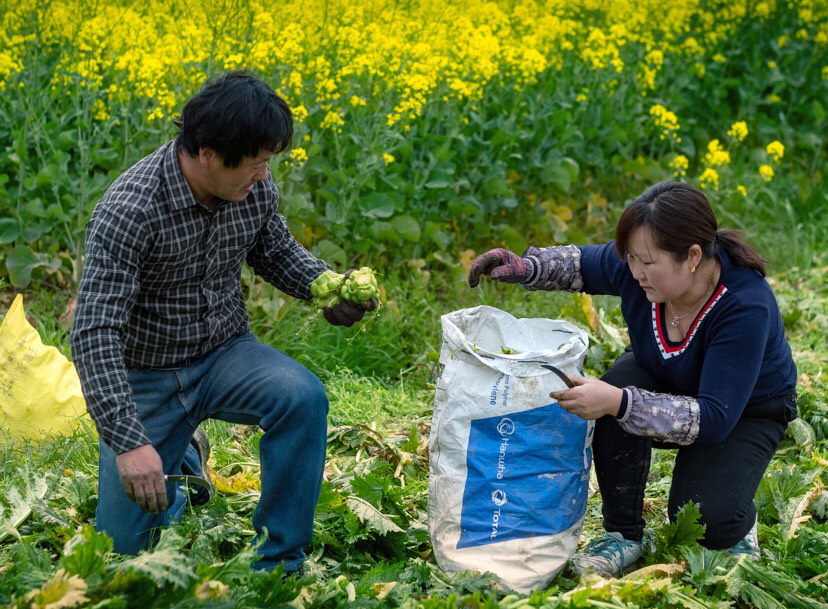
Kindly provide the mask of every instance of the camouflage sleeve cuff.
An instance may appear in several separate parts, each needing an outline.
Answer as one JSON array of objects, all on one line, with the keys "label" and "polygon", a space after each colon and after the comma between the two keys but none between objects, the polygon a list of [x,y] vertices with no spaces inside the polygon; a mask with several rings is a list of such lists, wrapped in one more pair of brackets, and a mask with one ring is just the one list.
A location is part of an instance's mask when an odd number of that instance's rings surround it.
[{"label": "camouflage sleeve cuff", "polygon": [[523,284],[528,290],[562,290],[574,292],[579,291],[583,288],[583,278],[581,272],[581,251],[577,246],[569,245],[565,246],[554,246],[541,249],[530,246],[523,255],[532,262],[535,271],[528,281]]},{"label": "camouflage sleeve cuff", "polygon": [[117,454],[121,454],[128,451],[151,443],[146,434],[143,426],[138,418],[128,416],[106,423],[105,425],[97,424],[99,434],[107,445]]},{"label": "camouflage sleeve cuff", "polygon": [[624,388],[628,398],[626,411],[618,421],[621,427],[627,432],[635,435],[648,437],[655,440],[683,445],[692,444],[699,436],[700,410],[698,401],[694,398],[646,391],[631,387]]}]

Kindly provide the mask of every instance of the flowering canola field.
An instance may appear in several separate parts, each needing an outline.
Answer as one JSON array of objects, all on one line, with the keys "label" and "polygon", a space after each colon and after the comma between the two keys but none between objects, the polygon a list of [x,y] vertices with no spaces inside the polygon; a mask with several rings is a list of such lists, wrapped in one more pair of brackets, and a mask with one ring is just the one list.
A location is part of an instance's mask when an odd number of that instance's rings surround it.
[{"label": "flowering canola field", "polygon": [[[177,109],[177,93],[188,93],[203,82],[204,70],[243,67],[278,77],[280,89],[297,107],[317,103],[338,107],[363,104],[391,89],[401,98],[387,118],[390,123],[414,117],[442,83],[447,96],[478,98],[491,79],[506,78],[516,87],[535,80],[539,74],[576,57],[596,70],[634,71],[644,90],[655,88],[665,55],[676,55],[703,74],[705,62],[743,19],[765,19],[773,14],[775,1],[725,3],[714,12],[704,8],[712,4],[698,0],[601,1],[597,0],[503,1],[497,2],[426,0],[405,2],[385,0],[305,0],[279,3],[239,0],[217,3],[200,0],[156,0],[144,2],[69,0],[42,5],[25,3],[6,10],[0,40],[0,87],[24,66],[31,43],[59,49],[60,61],[54,84],[57,88],[78,77],[84,86],[104,92],[101,110],[134,95],[157,102],[150,115],[154,119]],[[795,7],[802,24],[795,37],[828,46],[828,9],[824,1],[806,0]],[[624,49],[634,45],[642,50],[631,65],[623,58]]]}]

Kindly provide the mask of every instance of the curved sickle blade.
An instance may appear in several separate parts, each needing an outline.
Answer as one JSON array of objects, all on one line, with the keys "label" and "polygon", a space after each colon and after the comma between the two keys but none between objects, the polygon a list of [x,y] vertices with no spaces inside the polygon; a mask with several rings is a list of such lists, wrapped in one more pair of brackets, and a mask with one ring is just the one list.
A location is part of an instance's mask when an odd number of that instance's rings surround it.
[{"label": "curved sickle blade", "polygon": [[575,386],[566,374],[558,368],[552,365],[543,363],[545,364],[540,364],[541,367],[549,370],[556,374],[566,385],[567,387],[571,388],[575,387]]},{"label": "curved sickle blade", "polygon": [[211,486],[210,483],[203,478],[191,475],[165,475],[165,479],[169,482],[179,484],[184,484],[190,486],[203,488],[209,490]]}]

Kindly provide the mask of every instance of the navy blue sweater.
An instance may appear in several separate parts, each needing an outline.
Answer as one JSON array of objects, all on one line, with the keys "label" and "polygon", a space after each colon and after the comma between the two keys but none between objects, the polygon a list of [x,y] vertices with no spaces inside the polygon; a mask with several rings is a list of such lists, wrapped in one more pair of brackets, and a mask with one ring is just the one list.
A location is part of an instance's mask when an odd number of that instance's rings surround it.
[{"label": "navy blue sweater", "polygon": [[770,286],[758,272],[735,266],[726,254],[720,254],[721,275],[710,299],[700,308],[684,340],[679,343],[667,339],[664,303],[654,304],[647,300],[645,293],[616,252],[615,244],[581,246],[581,271],[584,283],[582,291],[592,294],[620,295],[622,312],[628,326],[631,346],[637,362],[655,378],[674,388],[679,395],[695,397],[700,405],[699,443],[721,442],[732,430],[739,418],[753,405],[774,397],[794,394],[797,374],[776,301]]}]

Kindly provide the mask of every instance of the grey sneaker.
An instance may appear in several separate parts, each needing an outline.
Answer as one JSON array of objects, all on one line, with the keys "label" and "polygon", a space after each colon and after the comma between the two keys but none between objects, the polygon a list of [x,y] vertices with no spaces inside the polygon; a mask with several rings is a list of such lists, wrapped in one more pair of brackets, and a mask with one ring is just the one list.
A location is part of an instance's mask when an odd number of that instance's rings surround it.
[{"label": "grey sneaker", "polygon": [[582,574],[588,571],[594,572],[600,575],[611,577],[619,577],[627,567],[633,566],[643,555],[643,543],[639,541],[632,541],[624,539],[620,533],[614,532],[607,532],[602,538],[591,542],[584,548],[583,552],[576,554],[573,560],[573,573]]},{"label": "grey sneaker", "polygon": [[761,556],[758,540],[758,516],[750,530],[744,538],[732,547],[727,550],[728,553],[734,555],[747,555],[755,559],[759,559]]},{"label": "grey sneaker", "polygon": [[190,502],[192,506],[200,506],[206,504],[211,498],[215,496],[215,486],[209,474],[208,465],[208,461],[210,453],[210,445],[209,440],[206,435],[200,428],[196,428],[191,443],[198,454],[202,469],[201,477],[210,484],[208,488],[201,488],[195,493],[191,493]]}]

